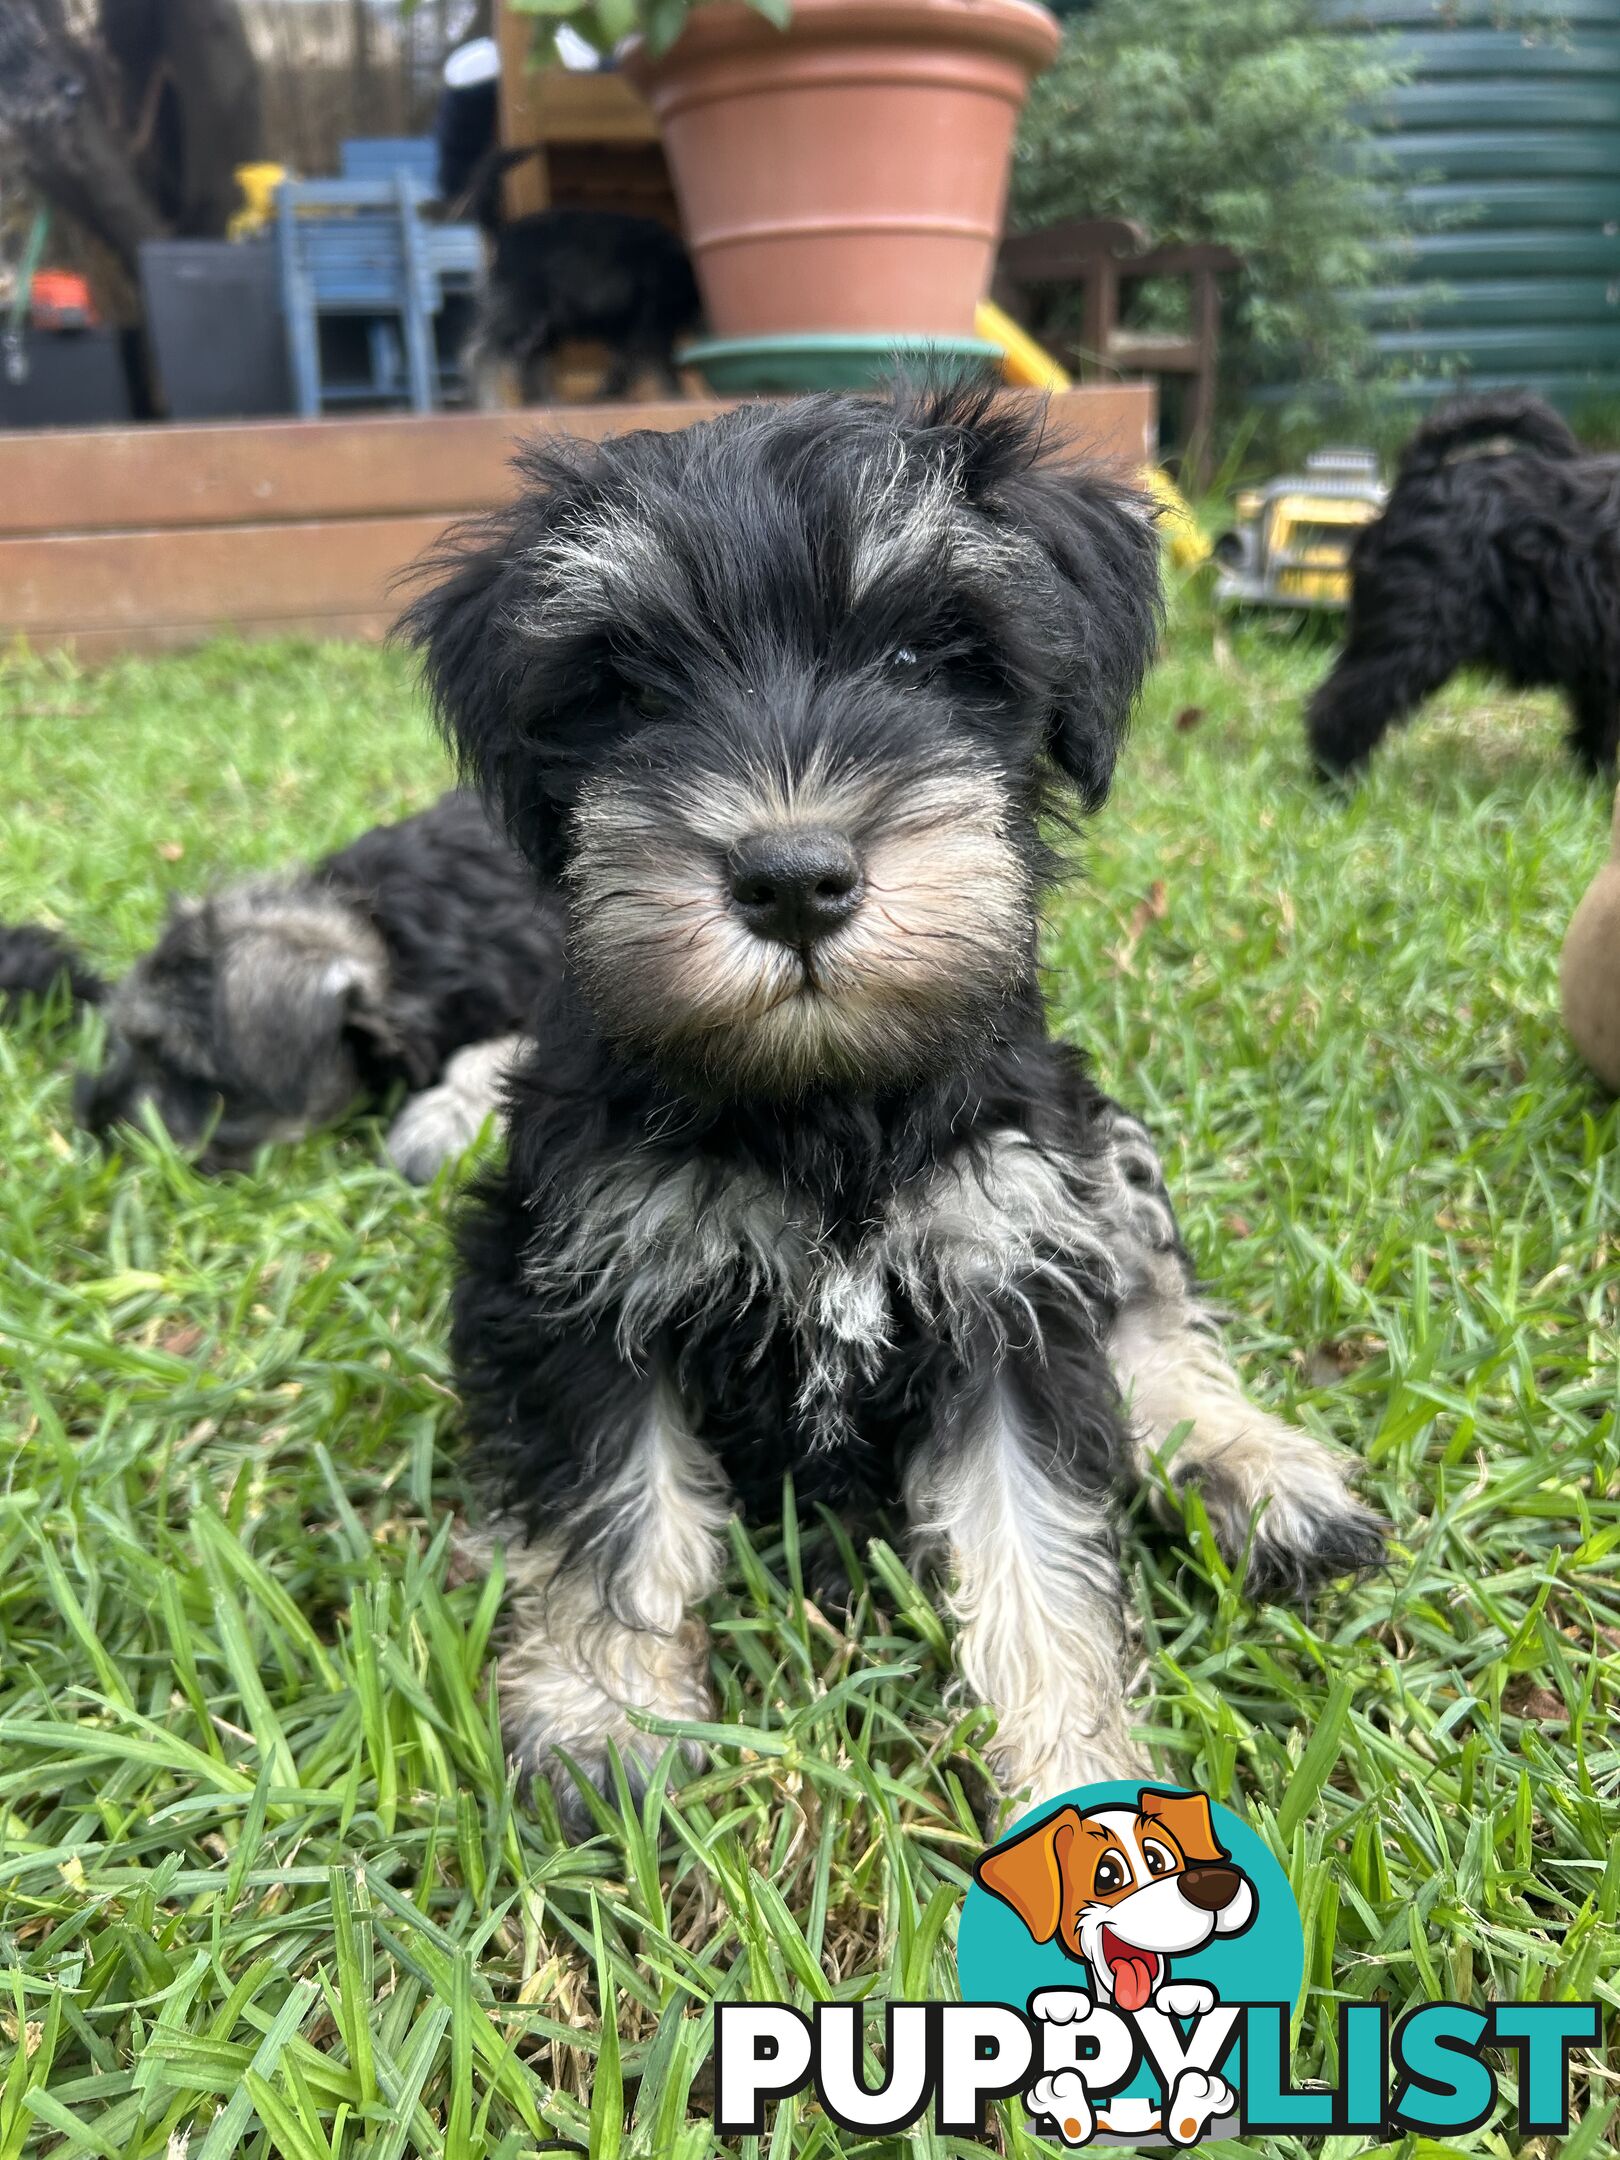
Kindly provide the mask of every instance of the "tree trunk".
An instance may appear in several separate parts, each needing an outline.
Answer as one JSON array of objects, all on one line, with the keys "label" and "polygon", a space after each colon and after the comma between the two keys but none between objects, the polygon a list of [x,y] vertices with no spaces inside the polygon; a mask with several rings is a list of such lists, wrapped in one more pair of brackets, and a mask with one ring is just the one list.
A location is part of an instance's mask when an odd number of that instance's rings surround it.
[{"label": "tree trunk", "polygon": [[46,202],[80,225],[115,258],[124,276],[133,284],[140,242],[161,234],[165,226],[140,177],[128,144],[109,119],[104,85],[90,56],[68,37],[53,0],[15,0],[0,19],[0,132],[16,146],[31,186]]},{"label": "tree trunk", "polygon": [[164,0],[165,60],[174,85],[181,116],[183,182],[177,227],[185,235],[220,237],[240,203],[234,173],[237,165],[262,160],[264,152],[263,115],[258,66],[235,0]]},{"label": "tree trunk", "polygon": [[30,185],[51,207],[84,229],[113,258],[131,296],[138,288],[140,244],[167,234],[221,237],[238,201],[233,167],[262,155],[263,137],[257,66],[235,0],[101,0],[95,34],[70,32],[58,0],[9,0],[0,11],[0,132],[16,145]]}]

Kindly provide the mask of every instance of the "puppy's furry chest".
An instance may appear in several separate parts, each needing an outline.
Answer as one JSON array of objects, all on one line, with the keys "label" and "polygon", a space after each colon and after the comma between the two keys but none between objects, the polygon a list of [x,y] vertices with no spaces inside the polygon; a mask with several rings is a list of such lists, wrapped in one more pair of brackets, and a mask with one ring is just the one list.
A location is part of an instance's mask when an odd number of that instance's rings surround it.
[{"label": "puppy's furry chest", "polygon": [[754,1167],[633,1152],[600,1162],[572,1188],[527,1256],[527,1278],[546,1318],[612,1328],[621,1355],[642,1366],[661,1359],[707,1376],[699,1392],[770,1415],[768,1396],[802,1449],[825,1450],[862,1437],[868,1407],[906,1395],[905,1369],[1034,1340],[1060,1311],[1069,1323],[1100,1330],[1120,1285],[1103,1188],[1085,1163],[1042,1149],[1010,1127],[984,1136],[909,1180],[841,1210]]}]

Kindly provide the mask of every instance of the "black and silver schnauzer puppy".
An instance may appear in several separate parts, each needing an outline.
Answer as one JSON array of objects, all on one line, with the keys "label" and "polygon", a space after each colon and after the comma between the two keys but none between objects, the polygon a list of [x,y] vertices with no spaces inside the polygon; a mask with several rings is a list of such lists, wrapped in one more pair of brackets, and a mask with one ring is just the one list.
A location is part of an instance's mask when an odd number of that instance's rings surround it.
[{"label": "black and silver schnauzer puppy", "polygon": [[1452,401],[1419,427],[1402,456],[1393,488],[1380,517],[1358,535],[1351,557],[1352,590],[1344,649],[1310,705],[1306,729],[1317,766],[1328,776],[1342,775],[1365,762],[1385,734],[1464,666],[1482,666],[1519,688],[1557,687],[1569,701],[1571,751],[1592,772],[1612,770],[1620,740],[1620,459],[1588,455],[1561,417],[1533,395],[1516,393]]},{"label": "black and silver schnauzer puppy", "polygon": [[44,990],[64,971],[81,1001],[99,1004],[107,1024],[104,1062],[79,1076],[74,1105],[81,1123],[98,1133],[150,1113],[210,1171],[243,1166],[264,1145],[300,1137],[403,1085],[411,1094],[387,1136],[389,1152],[404,1174],[423,1182],[475,1135],[494,1095],[495,1076],[533,1020],[540,983],[561,965],[561,927],[555,897],[539,892],[527,866],[491,827],[476,797],[453,792],[419,815],[375,828],[307,870],[241,884],[175,907],[158,942],[115,984],[100,982],[61,941],[28,925],[0,932],[0,991]]},{"label": "black and silver schnauzer puppy", "polygon": [[1100,804],[1158,629],[1157,545],[1144,504],[1101,470],[1044,461],[1031,412],[962,392],[892,402],[826,397],[747,407],[683,432],[531,449],[514,506],[470,530],[411,620],[450,734],[540,877],[568,892],[568,964],[543,1011],[544,1048],[509,1083],[509,1159],[477,1185],[462,1233],[453,1353],[514,1607],[500,1684],[513,1753],[572,1795],[559,1755],[605,1781],[613,1748],[643,1778],[666,1743],[634,1720],[705,1715],[707,1651],[695,1609],[720,1579],[728,1512],[772,1519],[791,1469],[800,1501],[899,1507],[946,1578],[966,1684],[996,1712],[999,1777],[1040,1793],[1131,1770],[1128,1626],[1109,1497],[1189,1420],[1171,1475],[1198,1482],[1226,1552],[1291,1592],[1378,1560],[1381,1536],[1326,1447],[1247,1402],[1196,1291],[1151,1142],[1045,1026],[1036,975],[1037,902],[1056,865],[1041,836],[1047,810]]}]

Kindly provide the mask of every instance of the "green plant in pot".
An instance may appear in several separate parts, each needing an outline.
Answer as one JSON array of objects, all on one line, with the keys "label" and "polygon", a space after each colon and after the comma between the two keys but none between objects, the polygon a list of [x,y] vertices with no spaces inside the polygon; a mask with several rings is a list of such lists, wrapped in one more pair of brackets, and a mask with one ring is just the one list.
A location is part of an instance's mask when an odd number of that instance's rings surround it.
[{"label": "green plant in pot", "polygon": [[703,0],[521,0],[548,27],[566,21],[603,51],[630,37],[622,63],[656,113],[706,309],[711,341],[688,355],[718,390],[771,390],[867,382],[887,371],[896,356],[925,354],[944,366],[985,365],[997,350],[973,336],[975,309],[987,293],[1003,222],[1013,134],[1031,78],[1058,50],[1058,22],[1037,0]]}]

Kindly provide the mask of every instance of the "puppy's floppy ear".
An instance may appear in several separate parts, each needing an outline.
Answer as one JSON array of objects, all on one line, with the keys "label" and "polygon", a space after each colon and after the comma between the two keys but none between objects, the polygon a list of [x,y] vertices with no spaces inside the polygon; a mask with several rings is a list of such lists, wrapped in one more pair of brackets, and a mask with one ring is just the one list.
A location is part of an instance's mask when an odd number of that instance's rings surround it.
[{"label": "puppy's floppy ear", "polygon": [[594,445],[537,445],[516,459],[520,493],[507,508],[459,525],[409,575],[431,580],[401,615],[394,632],[420,651],[438,722],[460,769],[476,785],[517,847],[548,877],[561,869],[556,820],[548,801],[546,743],[527,725],[544,698],[536,692],[534,655],[521,625],[544,612],[545,598],[535,566],[537,554],[589,476]]},{"label": "puppy's floppy ear", "polygon": [[1015,540],[1025,542],[1049,575],[1026,585],[1021,597],[1032,618],[1020,626],[1047,697],[1047,750],[1090,810],[1105,800],[1128,720],[1158,642],[1163,600],[1155,506],[1116,472],[1047,437],[1046,408],[1033,401],[1015,403],[977,386],[934,394],[913,407],[914,424],[944,435],[968,501]]},{"label": "puppy's floppy ear", "polygon": [[978,1861],[973,1873],[983,1887],[1015,1910],[1037,1944],[1051,1942],[1058,1929],[1064,1908],[1064,1876],[1069,1847],[1081,1819],[1078,1810],[1069,1804],[1052,1816],[995,1847]]},{"label": "puppy's floppy ear", "polygon": [[1139,1812],[1145,1817],[1162,1825],[1169,1833],[1188,1862],[1195,1865],[1229,1859],[1229,1855],[1216,1838],[1209,1799],[1201,1792],[1188,1793],[1143,1789],[1139,1794]]},{"label": "puppy's floppy ear", "polygon": [[1058,678],[1049,721],[1048,749],[1055,763],[1076,788],[1086,809],[1098,808],[1109,792],[1118,751],[1159,637],[1162,599],[1158,540],[1151,506],[1132,490],[1094,467],[1051,465],[1018,476],[1004,492],[1010,515],[1036,540],[1057,571],[1063,604],[1051,628],[1060,645]]},{"label": "puppy's floppy ear", "polygon": [[457,526],[413,574],[432,579],[401,615],[394,633],[419,649],[439,725],[459,766],[489,797],[498,797],[510,755],[509,737],[517,721],[512,709],[516,538],[514,514],[505,511]]}]

